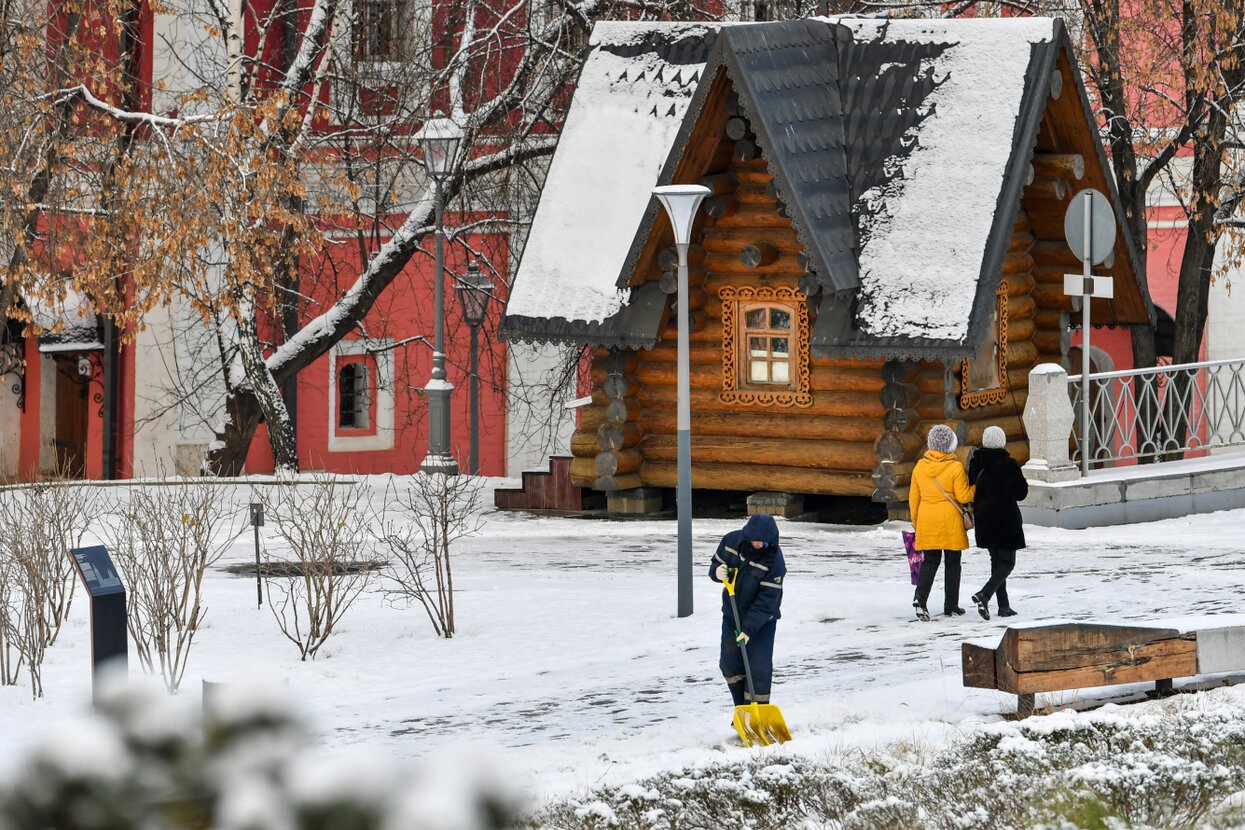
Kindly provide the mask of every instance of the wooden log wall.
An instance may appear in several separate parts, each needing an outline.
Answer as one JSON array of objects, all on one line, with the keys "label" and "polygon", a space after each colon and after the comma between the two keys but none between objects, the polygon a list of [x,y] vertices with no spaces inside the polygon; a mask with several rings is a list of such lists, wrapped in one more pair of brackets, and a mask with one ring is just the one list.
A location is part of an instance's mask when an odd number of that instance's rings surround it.
[{"label": "wooden log wall", "polygon": [[[711,160],[701,181],[713,191],[690,252],[691,374],[693,487],[705,489],[784,490],[801,493],[869,496],[890,505],[895,515],[904,515],[913,465],[923,452],[928,431],[936,423],[948,423],[960,435],[963,458],[990,424],[1004,428],[1009,450],[1023,463],[1028,457],[1022,418],[1030,368],[1041,362],[1067,363],[1067,315],[1075,306],[1061,292],[1066,257],[1054,243],[1062,244],[1062,215],[1086,171],[1082,157],[1040,146],[1033,159],[1009,249],[999,276],[1007,283],[1007,395],[1003,401],[968,408],[960,405],[961,364],[870,360],[838,361],[809,357],[811,405],[806,407],[745,405],[723,402],[722,287],[799,286],[806,294],[817,287],[776,187],[744,115],[728,101],[718,146],[702,156]],[[581,414],[581,426],[573,441],[572,475],[577,484],[607,491],[642,486],[674,487],[676,479],[676,315],[672,314],[657,346],[645,353],[594,351],[593,405]],[[674,294],[677,282],[673,247],[648,258],[653,272],[637,275]]]},{"label": "wooden log wall", "polygon": [[581,416],[579,429],[572,438],[571,478],[574,485],[608,492],[631,489],[641,486],[639,471],[642,461],[638,448],[643,434],[638,422],[639,408],[635,371],[639,361],[636,353],[615,349],[594,349],[592,372],[593,403]]},{"label": "wooden log wall", "polygon": [[[873,448],[884,419],[882,361],[831,361],[809,357],[811,405],[806,407],[747,405],[723,402],[723,304],[718,292],[723,286],[798,286],[808,269],[790,219],[782,214],[769,169],[756,150],[755,138],[745,118],[728,104],[728,118],[703,181],[713,192],[703,216],[701,236],[691,248],[689,306],[694,319],[691,346],[692,461],[693,487],[704,489],[753,490],[773,489],[799,493],[868,496],[875,490],[871,477],[877,463]],[[573,442],[576,483],[604,490],[636,486],[675,487],[677,474],[676,359],[677,316],[672,314],[658,344],[651,350],[628,354],[635,362],[634,368],[622,362],[623,356],[599,351],[593,371],[594,402]],[[654,258],[654,272],[643,275],[673,295],[677,284],[674,251],[669,248]]]}]

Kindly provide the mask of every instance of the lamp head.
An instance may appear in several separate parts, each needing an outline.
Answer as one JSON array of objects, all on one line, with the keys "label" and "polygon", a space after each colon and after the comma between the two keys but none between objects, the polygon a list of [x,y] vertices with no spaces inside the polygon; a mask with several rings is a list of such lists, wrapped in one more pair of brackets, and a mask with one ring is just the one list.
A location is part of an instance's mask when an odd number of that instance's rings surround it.
[{"label": "lamp head", "polygon": [[494,285],[487,276],[481,273],[477,261],[471,260],[468,265],[466,273],[461,276],[455,288],[459,295],[465,322],[474,327],[479,325],[484,321]]},{"label": "lamp head", "polygon": [[463,130],[451,119],[442,117],[428,120],[417,134],[415,138],[423,151],[424,165],[429,175],[440,182],[449,176],[463,137]]},{"label": "lamp head", "polygon": [[702,185],[686,184],[655,187],[653,191],[665,209],[673,227],[675,243],[681,245],[689,243],[696,213],[702,201],[711,193],[710,189]]}]

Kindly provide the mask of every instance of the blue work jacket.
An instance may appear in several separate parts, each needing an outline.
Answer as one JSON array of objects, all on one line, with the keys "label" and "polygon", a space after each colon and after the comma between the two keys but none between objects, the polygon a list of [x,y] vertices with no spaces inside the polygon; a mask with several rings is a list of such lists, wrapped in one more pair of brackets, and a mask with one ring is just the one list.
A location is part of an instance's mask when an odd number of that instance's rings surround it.
[{"label": "blue work jacket", "polygon": [[[718,582],[715,572],[720,563],[740,570],[735,585],[735,597],[742,624],[741,630],[752,638],[767,625],[781,617],[780,610],[785,572],[785,564],[779,541],[779,531],[772,516],[760,514],[751,516],[743,529],[729,533],[723,538],[710,564],[709,577]],[[725,619],[734,623],[726,589],[722,593],[722,608]],[[757,549],[750,543],[755,540],[765,542],[764,547]]]}]

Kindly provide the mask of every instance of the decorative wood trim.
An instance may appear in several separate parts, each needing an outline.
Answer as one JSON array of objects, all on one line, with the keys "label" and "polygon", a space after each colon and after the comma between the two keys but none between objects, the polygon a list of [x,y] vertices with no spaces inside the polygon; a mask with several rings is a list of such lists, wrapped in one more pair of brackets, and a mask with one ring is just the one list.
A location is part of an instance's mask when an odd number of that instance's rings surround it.
[{"label": "decorative wood trim", "polygon": [[961,391],[959,405],[962,410],[1005,402],[1010,391],[1008,380],[1008,343],[1007,339],[1008,317],[1008,307],[1007,280],[1000,280],[1000,285],[996,293],[998,320],[997,325],[999,386],[992,389],[969,391],[969,360],[962,361],[960,369],[961,375]]},{"label": "decorative wood trim", "polygon": [[[796,287],[774,286],[724,286],[718,291],[722,304],[723,356],[723,389],[718,398],[724,403],[746,406],[777,407],[810,407],[812,403],[809,357],[809,343],[810,327],[805,295]],[[740,326],[739,309],[742,305],[756,302],[770,302],[788,305],[792,311],[794,324],[792,340],[794,376],[794,389],[769,391],[749,388],[740,382],[737,335]]]}]

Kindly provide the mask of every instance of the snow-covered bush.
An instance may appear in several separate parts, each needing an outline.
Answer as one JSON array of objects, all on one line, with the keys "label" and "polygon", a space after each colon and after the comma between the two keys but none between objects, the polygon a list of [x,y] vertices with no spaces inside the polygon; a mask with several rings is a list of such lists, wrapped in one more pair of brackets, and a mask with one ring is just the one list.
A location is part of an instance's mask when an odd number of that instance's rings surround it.
[{"label": "snow-covered bush", "polygon": [[[321,757],[304,742],[305,729],[291,713],[289,700],[266,691],[228,686],[215,690],[202,707],[160,694],[115,689],[106,694],[97,712],[45,738],[0,785],[0,830],[173,830],[210,827],[216,830],[496,830],[510,826],[518,806],[515,796],[475,766],[450,765],[453,769],[415,774],[393,759],[362,751],[347,757]],[[447,786],[443,776],[451,773],[456,786]]]},{"label": "snow-covered bush", "polygon": [[843,830],[947,830],[978,828],[997,830],[1121,830],[1125,828],[1245,828],[1245,710],[1215,703],[1213,695],[1179,698],[1143,714],[1065,713],[1014,723],[977,727],[939,749],[898,745],[815,760],[792,753],[791,746],[761,751],[740,762],[706,764],[625,786],[606,788],[546,808],[528,827],[555,830],[654,830],[658,828],[839,828]]},{"label": "snow-covered bush", "polygon": [[395,490],[392,482],[386,495],[384,509],[372,527],[378,544],[387,555],[389,564],[382,572],[386,593],[408,604],[419,602],[425,610],[437,636],[451,638],[455,632],[455,619],[451,555],[453,543],[478,531],[480,526],[481,482],[476,477],[421,473],[403,480],[408,486]]},{"label": "snow-covered bush", "polygon": [[140,486],[113,490],[112,519],[107,530],[108,545],[127,590],[127,627],[141,664],[149,674],[158,670],[170,692],[176,693],[186,670],[193,641],[206,613],[202,595],[203,577],[246,529],[245,519],[230,502],[226,489],[204,479],[184,484]]},{"label": "snow-covered bush", "polygon": [[346,612],[369,583],[373,564],[367,557],[370,540],[366,490],[360,486],[340,483],[333,477],[321,476],[306,484],[287,483],[271,487],[264,494],[267,515],[290,553],[286,560],[268,558],[267,567],[276,571],[280,565],[291,577],[265,579],[267,601],[283,634],[300,649],[301,659],[313,658],[332,634]]}]

